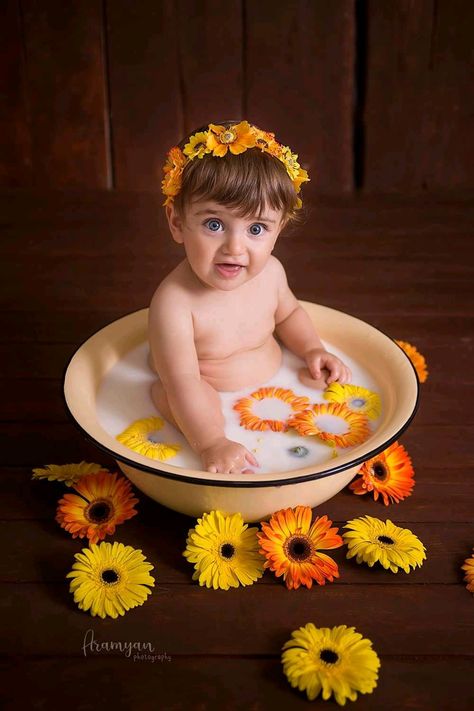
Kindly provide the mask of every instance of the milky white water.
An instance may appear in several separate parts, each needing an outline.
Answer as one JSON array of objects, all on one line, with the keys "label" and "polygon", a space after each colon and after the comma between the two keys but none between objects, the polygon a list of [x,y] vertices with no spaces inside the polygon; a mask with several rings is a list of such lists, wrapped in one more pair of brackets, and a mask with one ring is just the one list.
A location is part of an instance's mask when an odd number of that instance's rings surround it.
[{"label": "milky white water", "polygon": [[[222,409],[226,422],[225,433],[228,438],[239,442],[254,453],[260,466],[254,471],[264,473],[289,471],[315,464],[338,462],[332,456],[332,449],[313,436],[303,437],[294,432],[250,431],[240,425],[239,414],[231,408],[241,397],[248,396],[259,388],[255,387],[235,392],[221,392]],[[150,387],[156,377],[147,365],[148,343],[144,343],[132,350],[109,371],[100,386],[97,401],[97,412],[99,421],[105,430],[115,437],[136,420],[159,415],[150,397]],[[281,368],[274,377],[259,386],[268,387],[274,386],[292,390],[296,396],[308,396],[311,403],[327,403],[320,391],[309,388],[298,382],[297,370],[306,364],[283,346],[283,360]],[[183,449],[175,456],[165,462],[174,466],[195,469],[202,469],[200,457],[190,448],[182,434],[166,421],[162,429],[150,435],[150,439],[180,445]],[[350,356],[331,344],[324,342],[325,347],[344,361],[352,371],[352,383],[377,392],[376,382]],[[289,405],[275,398],[255,402],[251,410],[257,417],[286,420],[292,411]],[[317,426],[332,433],[344,433],[348,427],[341,418],[325,415],[316,417]],[[309,451],[305,456],[297,457],[288,450],[297,446],[304,447]],[[376,430],[379,420],[369,420],[371,431]],[[150,458],[150,465],[160,468],[160,461]],[[357,447],[335,448],[340,453],[349,451]]]}]

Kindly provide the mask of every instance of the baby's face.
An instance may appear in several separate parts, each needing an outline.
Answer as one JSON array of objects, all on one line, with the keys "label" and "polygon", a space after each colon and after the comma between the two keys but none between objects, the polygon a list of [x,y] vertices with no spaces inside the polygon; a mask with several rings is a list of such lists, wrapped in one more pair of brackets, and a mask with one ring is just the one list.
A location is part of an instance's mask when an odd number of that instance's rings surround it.
[{"label": "baby's face", "polygon": [[179,219],[172,206],[167,207],[167,213],[170,229],[176,242],[183,244],[189,264],[195,274],[203,284],[216,289],[230,291],[240,286],[260,273],[267,263],[279,234],[283,226],[283,212],[266,207],[260,219],[238,217],[233,210],[225,206],[205,200],[195,201],[187,207],[185,221]]}]

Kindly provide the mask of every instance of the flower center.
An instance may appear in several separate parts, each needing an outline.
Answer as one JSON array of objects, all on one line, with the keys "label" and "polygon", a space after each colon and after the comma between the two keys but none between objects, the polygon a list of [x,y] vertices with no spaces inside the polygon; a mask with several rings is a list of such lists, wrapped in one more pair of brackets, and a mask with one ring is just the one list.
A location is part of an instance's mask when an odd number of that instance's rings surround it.
[{"label": "flower center", "polygon": [[235,549],[233,545],[229,543],[226,543],[222,545],[221,550],[221,554],[224,558],[228,559],[232,558],[235,552]]},{"label": "flower center", "polygon": [[236,138],[237,136],[236,132],[230,129],[226,130],[220,134],[219,139],[221,143],[226,144],[232,143]]},{"label": "flower center", "polygon": [[387,536],[381,535],[382,536],[378,536],[378,540],[382,543],[389,545],[393,545],[394,543],[393,539]]},{"label": "flower center", "polygon": [[374,477],[379,480],[382,481],[386,479],[388,474],[386,468],[382,462],[376,462],[372,467],[372,472]]},{"label": "flower center", "polygon": [[117,583],[119,579],[119,577],[116,571],[112,569],[106,569],[101,572],[101,577],[103,582],[109,585],[111,585]]},{"label": "flower center", "polygon": [[113,512],[113,508],[106,499],[98,499],[88,505],[84,512],[86,518],[93,523],[99,524],[108,521],[112,516]]},{"label": "flower center", "polygon": [[153,430],[147,434],[147,440],[152,443],[156,444],[160,443],[160,438],[159,431],[157,430]]},{"label": "flower center", "polygon": [[284,547],[287,557],[295,561],[303,561],[310,557],[312,552],[312,547],[309,539],[305,536],[294,535],[287,540]]},{"label": "flower center", "polygon": [[339,657],[337,653],[332,650],[328,649],[323,649],[320,653],[320,659],[326,663],[329,664],[334,664],[338,661]]},{"label": "flower center", "polygon": [[297,457],[302,457],[306,456],[309,452],[309,451],[306,447],[302,446],[296,446],[294,447],[293,447],[288,450],[291,455]]},{"label": "flower center", "polygon": [[361,407],[365,405],[366,403],[366,401],[362,398],[353,398],[351,401],[351,405],[354,407]]}]

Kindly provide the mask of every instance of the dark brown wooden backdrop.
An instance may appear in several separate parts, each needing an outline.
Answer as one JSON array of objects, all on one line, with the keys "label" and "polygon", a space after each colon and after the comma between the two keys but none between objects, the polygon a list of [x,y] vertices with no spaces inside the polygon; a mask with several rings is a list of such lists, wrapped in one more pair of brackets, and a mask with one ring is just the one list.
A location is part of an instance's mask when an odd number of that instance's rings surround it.
[{"label": "dark brown wooden backdrop", "polygon": [[306,190],[343,195],[358,190],[377,192],[473,189],[474,185],[473,93],[472,76],[473,60],[474,6],[469,0],[230,0],[72,0],[3,0],[0,30],[2,56],[0,81],[5,102],[0,135],[0,187],[158,189],[165,151],[191,129],[209,121],[243,117],[273,131],[299,155],[313,178]]}]

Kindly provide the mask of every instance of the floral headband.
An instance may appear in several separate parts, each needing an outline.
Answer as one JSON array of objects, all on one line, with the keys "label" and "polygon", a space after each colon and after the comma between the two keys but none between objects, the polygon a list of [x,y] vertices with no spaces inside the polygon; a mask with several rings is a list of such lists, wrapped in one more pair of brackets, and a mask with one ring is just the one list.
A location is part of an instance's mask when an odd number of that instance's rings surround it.
[{"label": "floral headband", "polygon": [[[307,171],[301,168],[297,161],[298,155],[291,152],[290,148],[277,142],[274,134],[259,129],[245,121],[227,127],[210,123],[207,130],[193,134],[182,151],[178,146],[172,147],[168,153],[166,162],[163,168],[165,176],[162,182],[162,193],[167,196],[163,206],[171,204],[175,196],[181,191],[183,170],[188,163],[196,158],[201,158],[206,154],[221,157],[225,156],[229,150],[234,155],[242,153],[250,148],[257,148],[278,158],[284,165],[297,193],[299,193],[302,183],[310,180]],[[302,201],[298,196],[296,210],[302,207]]]}]

